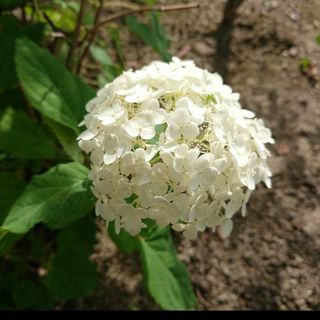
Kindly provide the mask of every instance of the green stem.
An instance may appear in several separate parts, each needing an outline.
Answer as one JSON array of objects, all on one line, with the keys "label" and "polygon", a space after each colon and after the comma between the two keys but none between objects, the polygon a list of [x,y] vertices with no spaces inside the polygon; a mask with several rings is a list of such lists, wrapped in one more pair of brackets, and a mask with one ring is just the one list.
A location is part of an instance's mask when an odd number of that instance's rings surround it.
[{"label": "green stem", "polygon": [[160,155],[157,155],[157,156],[153,158],[150,162],[151,166],[152,166],[160,161],[161,159]]}]

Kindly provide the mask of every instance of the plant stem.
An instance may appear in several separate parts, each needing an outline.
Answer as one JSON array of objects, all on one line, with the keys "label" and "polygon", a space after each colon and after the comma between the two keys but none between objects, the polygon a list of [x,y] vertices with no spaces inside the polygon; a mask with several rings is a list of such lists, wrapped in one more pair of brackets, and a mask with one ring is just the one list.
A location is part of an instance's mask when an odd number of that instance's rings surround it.
[{"label": "plant stem", "polygon": [[25,10],[25,5],[23,5],[20,7],[21,11],[21,15],[22,21],[24,24],[27,23],[26,11]]},{"label": "plant stem", "polygon": [[35,14],[35,15],[39,15],[37,16],[41,17],[41,15],[40,11],[38,7],[38,3],[37,0],[33,0],[33,1],[32,3]]},{"label": "plant stem", "polygon": [[155,156],[152,160],[150,160],[151,167],[152,166],[159,162],[161,159],[160,155]]},{"label": "plant stem", "polygon": [[63,34],[64,38],[65,37],[69,34],[67,32],[62,29],[58,28],[53,22],[47,14],[48,13],[42,12],[42,14],[44,18],[51,27],[52,28],[54,32],[58,32],[62,34]]},{"label": "plant stem", "polygon": [[88,31],[81,42],[82,44],[88,38],[91,33],[95,33],[97,29],[111,22],[125,17],[129,15],[147,12],[152,11],[168,12],[188,9],[199,8],[200,4],[196,2],[194,3],[182,4],[166,5],[144,6],[142,6],[136,9],[133,9],[121,12],[111,15],[104,20],[103,20]]},{"label": "plant stem", "polygon": [[[76,74],[78,74],[80,73],[82,64],[89,50],[90,46],[91,46],[96,35],[97,29],[95,29],[95,31],[91,33],[88,39],[88,42],[83,51],[79,59],[78,66],[77,64]],[[102,11],[103,7],[103,0],[99,0],[99,6],[95,14],[94,22],[94,26],[98,25],[100,15]]]},{"label": "plant stem", "polygon": [[67,68],[71,69],[72,65],[72,61],[74,53],[75,50],[77,46],[78,40],[80,33],[80,29],[84,13],[84,11],[86,4],[86,0],[81,0],[79,12],[77,17],[76,26],[70,48],[65,63]]}]

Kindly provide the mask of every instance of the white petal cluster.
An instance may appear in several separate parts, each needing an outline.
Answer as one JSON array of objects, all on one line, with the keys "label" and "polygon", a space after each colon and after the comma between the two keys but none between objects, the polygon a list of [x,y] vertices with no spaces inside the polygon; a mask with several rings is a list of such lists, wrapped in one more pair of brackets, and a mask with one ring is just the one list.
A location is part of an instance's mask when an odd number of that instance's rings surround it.
[{"label": "white petal cluster", "polygon": [[271,173],[266,161],[270,153],[265,147],[265,143],[273,143],[270,130],[265,127],[262,120],[256,118],[253,112],[241,108],[239,101],[239,94],[233,93],[231,88],[224,84],[220,76],[199,68],[191,61],[182,61],[174,57],[170,63],[156,61],[137,71],[127,71],[99,91],[96,97],[87,104],[86,109],[88,113],[81,124],[86,126],[86,130],[78,137],[79,146],[90,155],[91,167],[92,190],[97,198],[96,213],[108,222],[114,221],[117,233],[123,228],[132,235],[136,235],[146,226],[145,219],[152,219],[161,227],[171,225],[174,230],[181,231],[187,239],[195,239],[198,232],[208,228],[219,233],[221,237],[226,237],[231,233],[233,226],[232,218],[237,211],[241,210],[243,217],[247,213],[245,208],[251,193],[259,182],[263,181],[267,187],[271,186]]}]

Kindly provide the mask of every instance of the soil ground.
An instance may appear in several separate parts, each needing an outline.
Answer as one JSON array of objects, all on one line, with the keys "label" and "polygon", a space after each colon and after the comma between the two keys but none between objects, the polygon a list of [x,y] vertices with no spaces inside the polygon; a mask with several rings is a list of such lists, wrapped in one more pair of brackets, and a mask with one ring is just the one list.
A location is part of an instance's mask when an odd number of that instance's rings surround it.
[{"label": "soil ground", "polygon": [[[196,241],[188,242],[177,236],[176,240],[180,257],[185,263],[189,271],[199,303],[198,310],[227,309],[275,309],[280,310],[315,309],[320,310],[320,175],[320,47],[315,40],[320,31],[320,0],[244,0],[239,7],[237,16],[222,22],[225,0],[199,0],[200,9],[162,14],[162,21],[171,39],[171,53],[185,59],[194,59],[197,66],[221,73],[228,84],[241,95],[241,105],[254,111],[271,129],[277,143],[270,148],[273,156],[270,162],[274,174],[273,187],[269,190],[260,185],[250,200],[247,218],[237,217],[233,233],[229,239],[222,241],[214,234],[205,231]],[[79,309],[138,309],[146,310],[159,308],[150,300],[143,283],[138,255],[123,255],[115,247],[105,233],[100,232],[97,239],[96,252],[93,258],[97,263],[101,276],[101,283],[94,295],[68,307]],[[138,68],[160,57],[124,31],[121,36],[125,47],[126,57],[126,67]],[[313,65],[305,72],[300,72],[299,63],[302,57],[308,57]],[[170,4],[178,1],[161,1]]]}]

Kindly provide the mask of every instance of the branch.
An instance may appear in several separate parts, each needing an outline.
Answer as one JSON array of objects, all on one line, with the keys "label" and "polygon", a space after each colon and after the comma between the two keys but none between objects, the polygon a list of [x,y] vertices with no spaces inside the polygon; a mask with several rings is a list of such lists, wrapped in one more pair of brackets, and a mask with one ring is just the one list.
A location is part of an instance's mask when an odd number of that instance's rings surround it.
[{"label": "branch", "polygon": [[81,0],[79,12],[77,17],[76,26],[70,48],[65,63],[68,68],[70,68],[72,64],[72,60],[74,53],[75,50],[77,46],[78,40],[80,33],[80,29],[84,13],[84,11],[86,4],[86,0]]},{"label": "branch", "polygon": [[99,28],[113,21],[120,19],[129,15],[147,12],[153,11],[168,12],[188,9],[199,8],[201,4],[197,3],[191,3],[187,4],[183,4],[167,5],[143,6],[138,8],[125,11],[111,15],[107,18],[96,25],[91,29],[86,34],[81,42],[82,43],[87,40],[89,36],[91,33],[95,33]]},{"label": "branch", "polygon": [[[96,31],[91,33],[87,44],[84,49],[79,59],[78,66],[77,64],[76,74],[79,74],[81,69],[82,63],[87,54],[92,43],[95,37],[97,29],[96,30]],[[98,8],[96,11],[94,21],[94,26],[98,25],[100,15],[102,11],[103,7],[103,0],[99,0],[99,4],[100,3]]]},{"label": "branch", "polygon": [[132,2],[121,0],[117,0],[119,1],[108,1],[104,6],[105,9],[113,8],[115,7],[128,9],[133,10],[131,9],[136,9],[140,8],[140,5],[135,3],[130,3]]},{"label": "branch", "polygon": [[62,29],[58,28],[53,22],[47,14],[46,12],[42,12],[42,14],[44,18],[51,27],[52,28],[54,32],[58,32],[63,34],[65,36],[69,35],[68,34],[67,32]]},{"label": "branch", "polygon": [[23,5],[20,7],[21,11],[21,15],[22,21],[24,24],[27,23],[27,18],[25,9],[25,5]]}]

